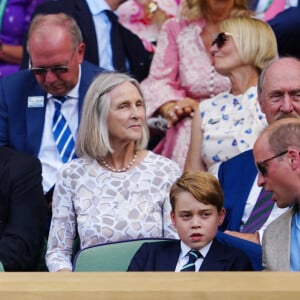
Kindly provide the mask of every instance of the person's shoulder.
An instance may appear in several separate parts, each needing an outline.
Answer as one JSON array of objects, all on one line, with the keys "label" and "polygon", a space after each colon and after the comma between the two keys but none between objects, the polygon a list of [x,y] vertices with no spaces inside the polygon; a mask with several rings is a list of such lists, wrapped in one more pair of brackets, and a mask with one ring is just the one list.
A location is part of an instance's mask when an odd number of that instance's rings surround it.
[{"label": "person's shoulder", "polygon": [[213,244],[215,248],[216,248],[223,253],[223,255],[230,257],[242,257],[248,260],[248,258],[247,256],[242,250],[232,246],[222,243],[216,239],[214,239]]},{"label": "person's shoulder", "polygon": [[290,222],[294,212],[294,208],[292,206],[291,208],[272,221],[267,227],[264,232],[264,236],[266,235],[267,237],[268,233],[269,233],[280,230],[282,227],[282,225],[288,223],[286,222]]},{"label": "person's shoulder", "polygon": [[161,170],[165,167],[175,170],[180,170],[180,169],[177,163],[170,159],[159,154],[157,154],[151,151],[148,151],[147,158],[148,156],[148,161],[150,161],[154,162],[159,165]]},{"label": "person's shoulder", "polygon": [[85,60],[84,60],[81,65],[82,67],[83,72],[90,71],[97,73],[106,72],[108,72],[108,70],[104,69],[103,68],[98,66],[98,65],[92,63]]},{"label": "person's shoulder", "polygon": [[145,241],[141,246],[140,248],[145,251],[147,252],[166,251],[166,250],[169,251],[170,247],[175,246],[179,246],[180,248],[180,240],[174,239],[164,239],[166,240],[150,242]]},{"label": "person's shoulder", "polygon": [[35,81],[35,77],[32,74],[32,73],[27,70],[21,70],[17,72],[10,75],[6,76],[2,78],[1,79],[3,86],[5,86],[13,84],[15,88],[16,84],[19,84],[17,85],[30,81]]},{"label": "person's shoulder", "polygon": [[221,166],[230,166],[231,164],[235,164],[240,161],[248,161],[251,157],[253,160],[253,150],[251,149],[238,154],[239,155],[234,156],[231,158],[221,163]]},{"label": "person's shoulder", "polygon": [[41,164],[39,160],[35,157],[29,154],[22,152],[17,151],[13,149],[6,147],[0,147],[0,160],[2,165],[4,164],[9,168],[13,168],[17,170],[21,170],[28,171],[28,169],[41,168]]},{"label": "person's shoulder", "polygon": [[[46,0],[38,5],[35,10],[35,14],[40,13],[57,13],[61,12],[68,13],[70,12],[70,9],[74,9],[76,6],[76,0]],[[84,2],[86,1],[81,1]]]}]

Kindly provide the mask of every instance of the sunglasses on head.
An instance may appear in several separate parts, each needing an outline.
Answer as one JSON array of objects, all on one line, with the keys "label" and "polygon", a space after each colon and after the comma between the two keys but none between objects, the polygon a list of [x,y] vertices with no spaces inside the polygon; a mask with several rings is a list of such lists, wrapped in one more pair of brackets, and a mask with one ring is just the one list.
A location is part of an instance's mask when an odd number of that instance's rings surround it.
[{"label": "sunglasses on head", "polygon": [[256,164],[258,171],[263,175],[261,176],[266,176],[268,172],[268,167],[267,162],[268,162],[287,153],[288,153],[288,150],[286,150],[284,151],[279,153],[269,158],[262,161],[256,163]]},{"label": "sunglasses on head", "polygon": [[212,46],[215,45],[220,49],[225,43],[226,39],[227,41],[227,36],[231,34],[230,33],[224,32],[220,32],[213,41],[212,44]]}]

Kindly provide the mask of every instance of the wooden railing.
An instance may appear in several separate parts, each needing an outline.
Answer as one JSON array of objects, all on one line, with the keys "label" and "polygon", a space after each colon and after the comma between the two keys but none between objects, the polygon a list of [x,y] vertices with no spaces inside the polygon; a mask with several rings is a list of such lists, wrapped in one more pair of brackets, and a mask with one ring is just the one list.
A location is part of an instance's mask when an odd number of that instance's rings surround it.
[{"label": "wooden railing", "polygon": [[171,272],[167,273],[106,273],[7,273],[0,273],[0,300],[26,299],[35,300],[82,300],[109,300],[113,299],[128,300],[153,300],[157,299],[184,300],[196,299],[201,300],[242,300],[246,299],[257,300],[261,299],[268,300],[300,300],[300,273],[262,272],[216,272],[182,273]]}]

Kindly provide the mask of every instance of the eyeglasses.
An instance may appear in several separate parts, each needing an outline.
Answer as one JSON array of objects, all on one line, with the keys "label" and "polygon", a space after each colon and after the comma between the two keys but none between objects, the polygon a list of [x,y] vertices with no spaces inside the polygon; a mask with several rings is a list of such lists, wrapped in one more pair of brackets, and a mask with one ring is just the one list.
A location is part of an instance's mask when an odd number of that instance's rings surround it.
[{"label": "eyeglasses", "polygon": [[213,41],[212,44],[212,46],[216,44],[216,45],[219,49],[224,45],[228,35],[232,35],[230,33],[226,32],[220,32]]},{"label": "eyeglasses", "polygon": [[268,172],[268,167],[267,162],[268,162],[287,153],[288,153],[288,150],[286,150],[284,151],[279,153],[269,158],[262,161],[256,163],[256,164],[258,171],[263,175],[261,176],[266,176]]},{"label": "eyeglasses", "polygon": [[31,59],[29,62],[29,70],[35,75],[45,76],[48,71],[50,71],[56,75],[58,76],[69,71],[69,66],[76,50],[76,47],[73,51],[71,56],[66,65],[60,65],[47,68],[41,67],[32,67],[31,64]]}]

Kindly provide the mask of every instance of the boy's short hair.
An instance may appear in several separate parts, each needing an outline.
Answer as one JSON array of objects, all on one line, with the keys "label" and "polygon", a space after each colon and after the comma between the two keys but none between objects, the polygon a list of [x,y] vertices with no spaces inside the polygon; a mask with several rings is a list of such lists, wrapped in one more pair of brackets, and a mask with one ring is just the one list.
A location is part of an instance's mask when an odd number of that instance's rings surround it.
[{"label": "boy's short hair", "polygon": [[202,203],[212,205],[216,207],[218,212],[222,211],[224,200],[223,191],[218,181],[214,176],[209,173],[201,171],[185,171],[183,175],[174,182],[170,190],[170,199],[172,210],[172,212],[175,212],[175,208],[176,200],[179,194],[185,191],[191,193],[196,200]]}]

